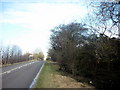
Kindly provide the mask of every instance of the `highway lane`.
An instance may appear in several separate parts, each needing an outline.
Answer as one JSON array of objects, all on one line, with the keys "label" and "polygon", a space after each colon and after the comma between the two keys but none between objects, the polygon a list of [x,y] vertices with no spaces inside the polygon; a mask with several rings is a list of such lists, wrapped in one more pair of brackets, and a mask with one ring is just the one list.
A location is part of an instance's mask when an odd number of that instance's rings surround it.
[{"label": "highway lane", "polygon": [[22,66],[28,64],[32,62],[35,62],[33,61],[24,61],[26,62],[22,62],[11,65],[5,66],[2,68],[2,72],[9,71],[11,69]]},{"label": "highway lane", "polygon": [[30,85],[37,74],[41,67],[44,62],[45,61],[35,61],[31,62],[28,62],[17,64],[12,65],[5,67],[2,68],[2,75],[1,73],[2,77],[2,88],[29,88]]}]

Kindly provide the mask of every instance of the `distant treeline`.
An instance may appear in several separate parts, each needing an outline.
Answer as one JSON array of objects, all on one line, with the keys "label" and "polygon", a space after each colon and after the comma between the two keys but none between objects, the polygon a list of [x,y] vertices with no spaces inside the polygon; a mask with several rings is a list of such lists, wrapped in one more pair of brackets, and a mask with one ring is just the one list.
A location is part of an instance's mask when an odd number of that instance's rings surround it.
[{"label": "distant treeline", "polygon": [[33,54],[28,52],[23,54],[21,48],[20,50],[19,46],[15,45],[10,45],[6,46],[1,46],[0,48],[0,52],[1,64],[3,65],[7,64],[11,64],[19,62],[26,61],[34,59],[39,60],[43,60],[44,58],[44,54],[40,51],[33,53]]},{"label": "distant treeline", "polygon": [[31,54],[29,53],[22,54],[22,50],[18,47],[20,46],[14,45],[10,45],[12,46],[6,46],[0,47],[1,48],[0,53],[1,55],[2,65],[7,64],[11,64],[19,62],[26,61],[30,60],[29,55]]}]

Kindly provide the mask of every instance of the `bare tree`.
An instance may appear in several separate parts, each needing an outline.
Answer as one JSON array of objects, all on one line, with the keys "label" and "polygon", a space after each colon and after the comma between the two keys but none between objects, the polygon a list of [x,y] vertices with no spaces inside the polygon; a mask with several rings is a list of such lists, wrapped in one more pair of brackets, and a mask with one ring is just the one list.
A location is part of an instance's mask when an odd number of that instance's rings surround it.
[{"label": "bare tree", "polygon": [[[92,79],[95,86],[99,88],[112,88],[117,86],[120,87],[116,84],[118,84],[120,79],[118,76],[119,76],[120,65],[119,67],[120,59],[120,55],[119,57],[120,49],[120,40],[117,38],[111,38],[104,34],[107,31],[95,33],[91,33],[91,29],[84,27],[88,27],[89,26],[85,26],[78,23],[71,23],[67,25],[61,25],[52,30],[51,41],[51,49],[49,50],[49,54],[52,59],[57,59],[53,61],[57,61],[60,67],[60,71],[61,70],[65,71],[74,75],[82,75],[86,77],[88,77]],[[97,32],[95,31],[93,30],[93,32]]]},{"label": "bare tree", "polygon": [[5,47],[1,48],[1,52],[2,62],[4,64],[8,64],[17,62],[21,61],[22,53],[21,49],[19,47],[15,45],[11,46],[3,46]]},{"label": "bare tree", "polygon": [[34,59],[43,60],[44,59],[44,55],[41,49],[40,48],[36,48],[33,52]]},{"label": "bare tree", "polygon": [[120,28],[120,4],[117,2],[111,2],[107,1],[109,2],[91,2],[88,7],[89,14],[88,12],[88,14],[83,21],[93,33],[96,33],[106,35],[110,37],[117,37],[119,36]]}]

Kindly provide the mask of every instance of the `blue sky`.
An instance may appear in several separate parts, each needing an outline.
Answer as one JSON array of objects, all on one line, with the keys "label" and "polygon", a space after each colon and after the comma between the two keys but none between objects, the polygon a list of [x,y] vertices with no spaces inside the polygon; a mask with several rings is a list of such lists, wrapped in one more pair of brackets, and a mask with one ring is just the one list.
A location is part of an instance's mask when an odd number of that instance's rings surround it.
[{"label": "blue sky", "polygon": [[1,0],[0,3],[0,24],[2,28],[0,28],[0,41],[1,43],[6,45],[13,44],[20,46],[22,48],[23,52],[27,52],[27,51],[31,52],[35,50],[37,48],[41,48],[44,53],[46,53],[50,45],[49,44],[50,30],[59,25],[60,24],[66,24],[76,20],[76,21],[80,21],[80,19],[84,17],[87,13],[87,10],[82,1],[82,0],[41,0],[14,0],[14,3],[13,0]]}]

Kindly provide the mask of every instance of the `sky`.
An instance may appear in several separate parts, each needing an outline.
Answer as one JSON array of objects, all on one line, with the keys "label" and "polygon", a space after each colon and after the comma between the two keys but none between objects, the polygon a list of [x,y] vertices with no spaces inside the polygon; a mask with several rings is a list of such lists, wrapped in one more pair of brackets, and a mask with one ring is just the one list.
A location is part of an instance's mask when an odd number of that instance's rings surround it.
[{"label": "sky", "polygon": [[50,40],[49,40],[51,32],[50,30],[57,26],[61,24],[66,24],[75,21],[80,21],[80,19],[84,17],[87,13],[87,10],[82,1],[83,0],[1,0],[0,3],[0,43],[2,43],[4,45],[17,45],[21,48],[24,53],[26,52],[30,52],[32,53],[36,48],[40,48],[46,55],[48,49],[50,48]]}]

